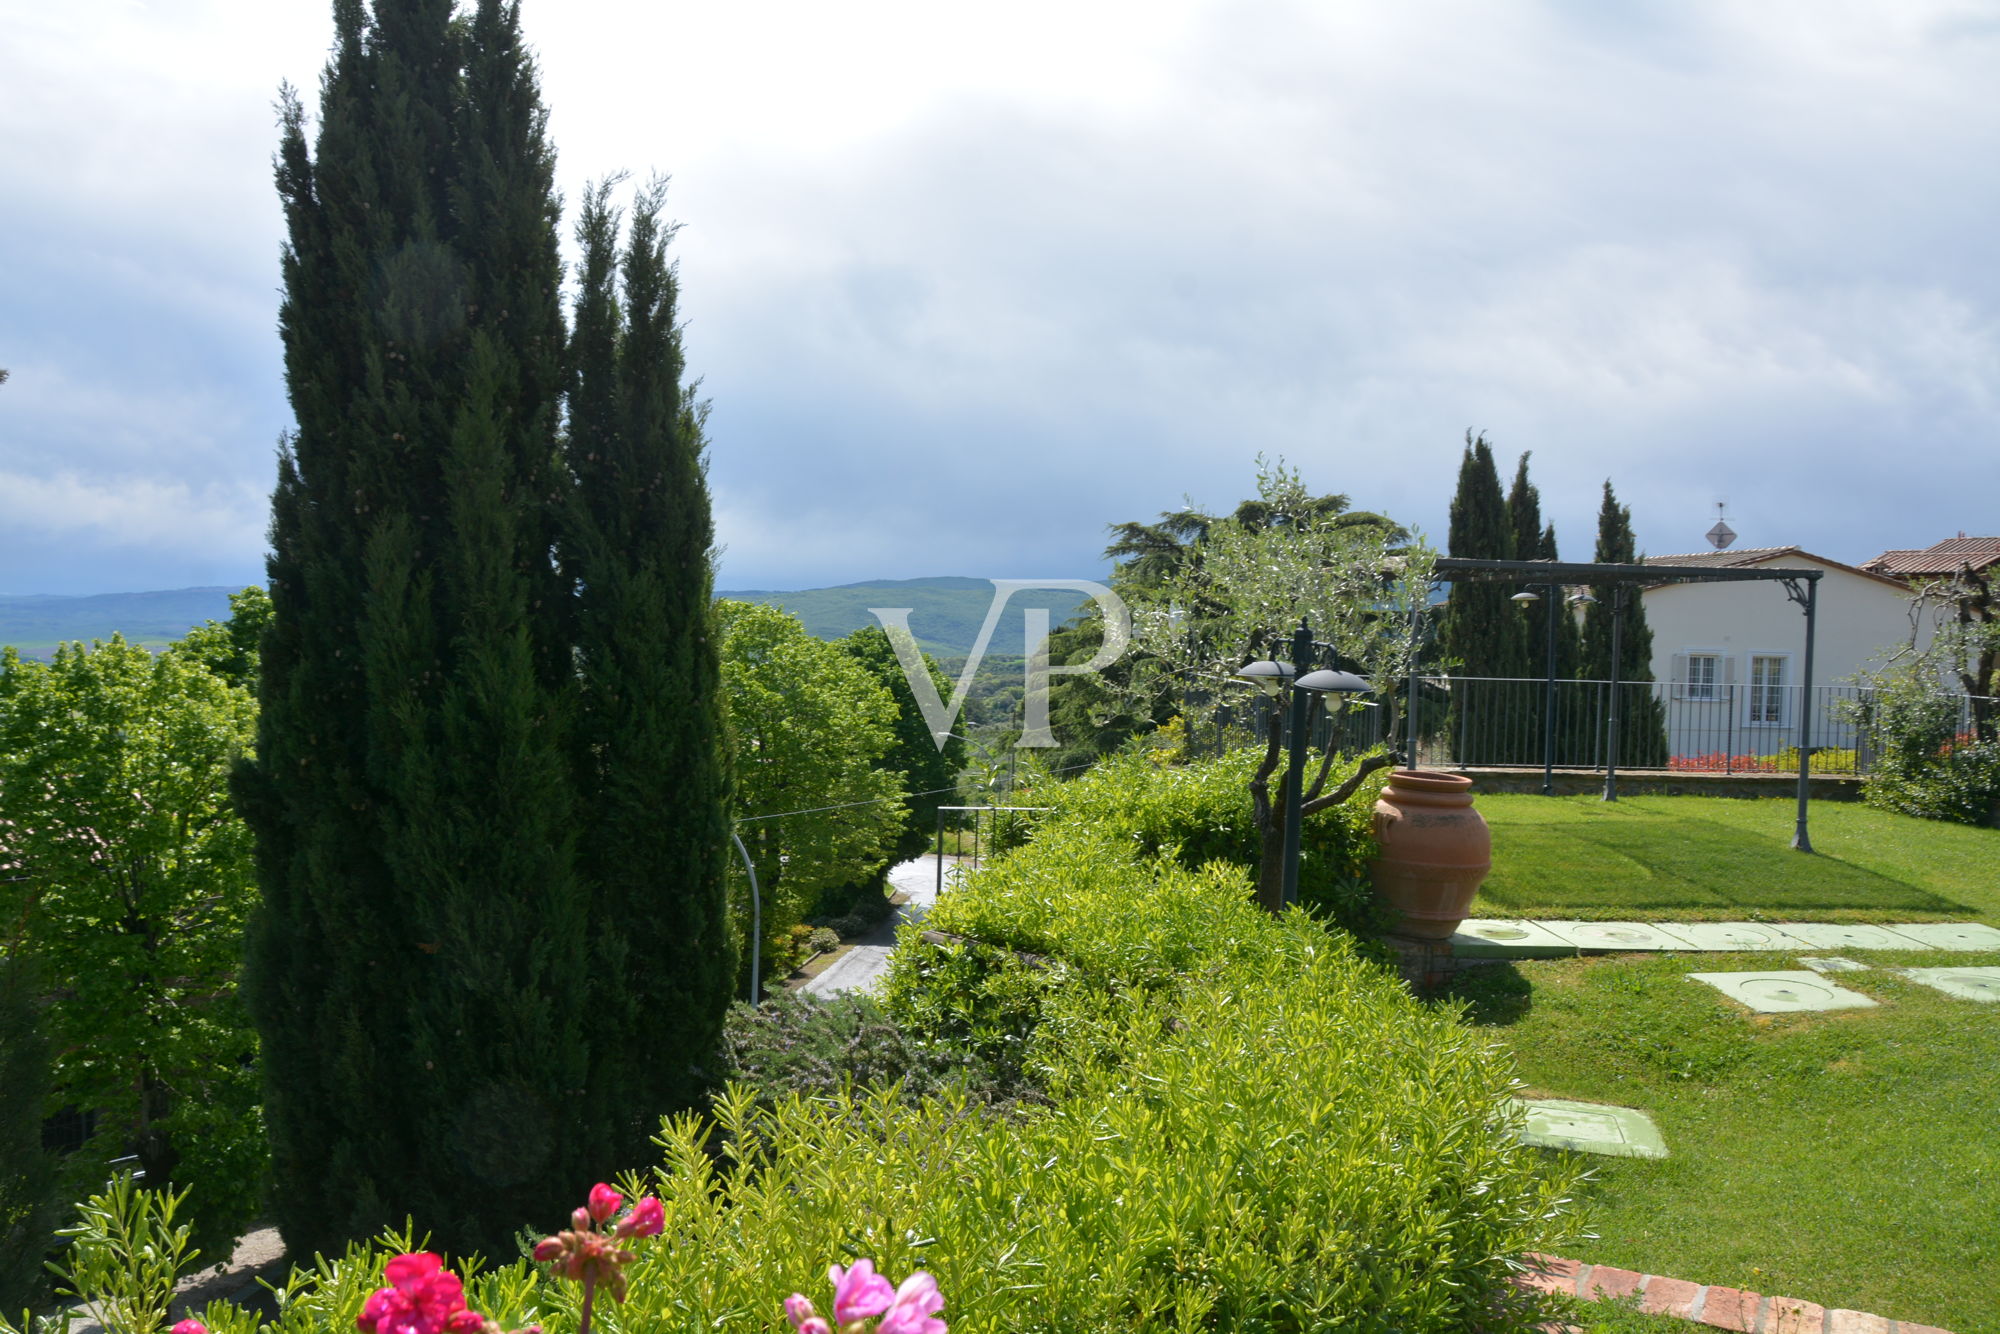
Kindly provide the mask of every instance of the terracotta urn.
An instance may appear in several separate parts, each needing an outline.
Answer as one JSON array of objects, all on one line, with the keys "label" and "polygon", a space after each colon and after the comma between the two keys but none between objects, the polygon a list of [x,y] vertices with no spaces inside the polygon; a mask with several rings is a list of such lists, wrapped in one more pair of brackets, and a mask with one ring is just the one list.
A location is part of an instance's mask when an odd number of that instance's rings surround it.
[{"label": "terracotta urn", "polygon": [[1371,865],[1375,892],[1401,917],[1395,933],[1429,940],[1448,937],[1467,916],[1472,899],[1491,867],[1491,836],[1483,817],[1473,808],[1472,780],[1460,775],[1422,769],[1393,771],[1375,807],[1374,824],[1381,851]]}]

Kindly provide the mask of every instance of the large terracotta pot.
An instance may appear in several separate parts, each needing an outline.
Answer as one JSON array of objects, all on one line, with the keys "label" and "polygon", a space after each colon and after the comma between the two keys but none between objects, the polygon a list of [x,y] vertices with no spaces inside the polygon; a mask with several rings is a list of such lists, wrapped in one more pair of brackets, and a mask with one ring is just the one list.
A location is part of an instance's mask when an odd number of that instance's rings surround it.
[{"label": "large terracotta pot", "polygon": [[1375,807],[1374,826],[1381,848],[1371,867],[1375,891],[1401,916],[1397,934],[1428,939],[1447,938],[1466,917],[1473,897],[1491,867],[1491,834],[1482,816],[1472,807],[1472,779],[1429,769],[1393,771]]}]

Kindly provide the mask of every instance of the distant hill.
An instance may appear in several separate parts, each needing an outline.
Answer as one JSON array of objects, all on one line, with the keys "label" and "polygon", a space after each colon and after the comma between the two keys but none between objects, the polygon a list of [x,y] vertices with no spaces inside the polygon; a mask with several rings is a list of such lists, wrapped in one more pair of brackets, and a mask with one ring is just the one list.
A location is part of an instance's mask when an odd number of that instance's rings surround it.
[{"label": "distant hill", "polygon": [[[941,658],[962,659],[973,644],[994,595],[991,581],[964,577],[937,577],[902,580],[882,580],[798,591],[724,590],[716,596],[778,606],[798,616],[812,635],[832,640],[878,622],[869,607],[910,607],[910,629],[924,648]],[[49,658],[61,642],[107,639],[114,633],[149,647],[162,647],[205,621],[228,619],[230,587],[205,588],[84,596],[0,595],[0,645],[13,645],[26,657]],[[988,648],[997,658],[1018,657],[1023,651],[1023,609],[1047,607],[1053,625],[1061,625],[1088,599],[1082,594],[1058,590],[1024,590],[1011,597]]]},{"label": "distant hill", "polygon": [[[935,577],[901,580],[882,580],[800,591],[735,590],[719,591],[716,596],[777,606],[797,616],[813,636],[831,640],[880,622],[867,610],[872,607],[911,607],[910,628],[922,647],[940,657],[961,659],[971,649],[995,593],[990,580],[961,577]],[[988,647],[993,654],[1019,656],[1023,651],[1024,608],[1047,607],[1052,627],[1063,624],[1088,600],[1085,594],[1061,590],[1024,590],[1011,596]]]},{"label": "distant hill", "polygon": [[0,645],[13,645],[24,657],[49,658],[61,642],[107,639],[117,632],[132,642],[156,648],[182,637],[191,628],[209,620],[226,620],[230,613],[229,596],[240,589],[228,587],[204,587],[162,591],[78,596],[40,595],[0,595]]}]

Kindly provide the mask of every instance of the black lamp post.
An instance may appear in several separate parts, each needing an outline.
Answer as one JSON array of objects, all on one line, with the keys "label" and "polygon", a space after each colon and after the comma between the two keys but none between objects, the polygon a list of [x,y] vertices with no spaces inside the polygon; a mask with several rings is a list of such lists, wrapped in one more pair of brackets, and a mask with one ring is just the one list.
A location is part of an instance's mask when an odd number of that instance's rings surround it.
[{"label": "black lamp post", "polygon": [[1297,902],[1303,796],[1303,773],[1309,726],[1309,707],[1314,697],[1334,693],[1359,693],[1372,689],[1366,680],[1352,673],[1321,668],[1298,676],[1294,663],[1305,665],[1310,663],[1313,647],[1311,632],[1303,618],[1292,636],[1292,663],[1264,660],[1249,663],[1235,674],[1257,686],[1273,699],[1289,688],[1287,769],[1282,806],[1284,825],[1281,901],[1287,907]]}]

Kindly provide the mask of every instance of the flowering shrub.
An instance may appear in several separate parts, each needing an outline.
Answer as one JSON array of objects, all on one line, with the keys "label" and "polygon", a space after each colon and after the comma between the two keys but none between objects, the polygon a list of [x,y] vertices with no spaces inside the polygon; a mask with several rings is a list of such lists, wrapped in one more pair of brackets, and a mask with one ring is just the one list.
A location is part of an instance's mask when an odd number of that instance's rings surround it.
[{"label": "flowering shrub", "polygon": [[1716,773],[1735,772],[1750,773],[1779,771],[1779,757],[1749,754],[1729,755],[1721,750],[1699,754],[1670,756],[1667,766],[1670,771]]},{"label": "flowering shrub", "polygon": [[892,1287],[887,1279],[874,1271],[872,1260],[862,1258],[851,1267],[831,1266],[828,1273],[835,1290],[832,1322],[817,1314],[809,1298],[794,1292],[785,1302],[786,1315],[800,1334],[866,1334],[868,1320],[881,1317],[874,1334],[946,1334],[947,1324],[936,1316],[945,1302],[933,1277],[922,1269],[911,1274],[900,1286]]}]

